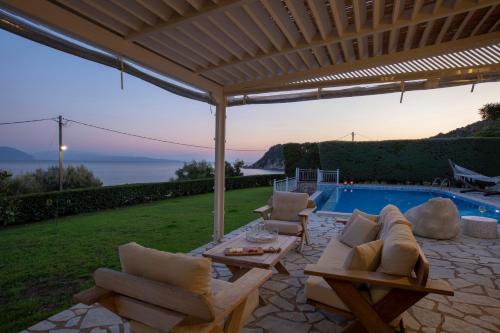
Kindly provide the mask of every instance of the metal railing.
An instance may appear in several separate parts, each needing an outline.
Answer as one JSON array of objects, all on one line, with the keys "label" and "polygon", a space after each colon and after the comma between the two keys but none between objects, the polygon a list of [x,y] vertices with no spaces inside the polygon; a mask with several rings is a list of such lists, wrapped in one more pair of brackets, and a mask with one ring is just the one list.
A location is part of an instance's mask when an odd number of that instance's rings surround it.
[{"label": "metal railing", "polygon": [[285,179],[281,180],[277,180],[275,179],[273,183],[273,190],[275,191],[279,191],[292,192],[297,190],[297,179],[294,177],[286,177]]},{"label": "metal railing", "polygon": [[273,185],[273,191],[283,191],[290,192],[295,191],[299,188],[299,183],[306,183],[329,184],[340,184],[340,173],[339,169],[335,170],[306,169],[296,168],[295,177],[287,177],[282,180],[274,180]]},{"label": "metal railing", "polygon": [[318,170],[317,184],[323,183],[334,184],[339,184],[340,180],[340,170],[338,169],[333,171],[325,170]]}]

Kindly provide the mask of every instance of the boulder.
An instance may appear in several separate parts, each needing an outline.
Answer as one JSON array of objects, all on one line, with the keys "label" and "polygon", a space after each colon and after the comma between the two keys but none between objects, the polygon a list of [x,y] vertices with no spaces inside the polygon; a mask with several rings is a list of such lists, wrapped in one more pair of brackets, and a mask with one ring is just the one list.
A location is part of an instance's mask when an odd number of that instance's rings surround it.
[{"label": "boulder", "polygon": [[460,216],[457,208],[451,199],[443,198],[433,198],[422,204],[408,210],[405,214],[406,218],[412,223],[414,235],[435,239],[451,239],[457,236],[460,230]]}]

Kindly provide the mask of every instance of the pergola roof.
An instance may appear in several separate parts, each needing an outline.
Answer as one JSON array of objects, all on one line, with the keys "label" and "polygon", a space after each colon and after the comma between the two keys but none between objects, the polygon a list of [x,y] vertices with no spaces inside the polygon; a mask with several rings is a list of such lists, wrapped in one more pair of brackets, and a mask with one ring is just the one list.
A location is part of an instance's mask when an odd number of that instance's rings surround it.
[{"label": "pergola roof", "polygon": [[427,80],[423,88],[435,88],[442,82],[458,84],[499,80],[500,71],[500,0],[494,0],[228,0],[38,0],[0,0],[6,8],[80,40],[207,92],[229,95],[245,95],[265,92],[416,80]]}]

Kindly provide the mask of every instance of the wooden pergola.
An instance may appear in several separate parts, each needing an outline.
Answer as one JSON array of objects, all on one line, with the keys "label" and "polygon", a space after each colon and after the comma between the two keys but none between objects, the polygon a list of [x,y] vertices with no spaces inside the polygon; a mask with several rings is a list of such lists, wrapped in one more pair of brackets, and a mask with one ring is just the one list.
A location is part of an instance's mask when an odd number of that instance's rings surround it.
[{"label": "wooden pergola", "polygon": [[[180,95],[216,104],[214,238],[219,241],[224,235],[224,178],[226,106],[260,103],[275,103],[399,92],[496,81],[500,80],[500,0],[192,0],[0,0],[0,27],[52,47],[116,68]],[[148,73],[152,71],[185,84],[177,84]],[[296,90],[301,92],[284,93]]]}]

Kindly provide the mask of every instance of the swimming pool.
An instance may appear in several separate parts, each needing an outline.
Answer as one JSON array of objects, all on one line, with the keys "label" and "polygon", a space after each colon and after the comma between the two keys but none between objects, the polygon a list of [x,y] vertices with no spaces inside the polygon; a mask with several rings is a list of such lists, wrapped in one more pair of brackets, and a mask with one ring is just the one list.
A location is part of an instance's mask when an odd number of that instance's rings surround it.
[{"label": "swimming pool", "polygon": [[449,198],[454,202],[462,216],[467,215],[476,215],[494,218],[500,221],[500,208],[451,193],[439,190],[417,188],[411,189],[402,187],[398,188],[377,187],[373,186],[368,187],[358,186],[334,186],[330,185],[318,189],[323,193],[315,200],[319,211],[330,211],[350,213],[356,208],[372,214],[378,214],[382,208],[388,204],[395,204],[403,213],[408,209],[425,202],[432,198],[439,197]]}]

